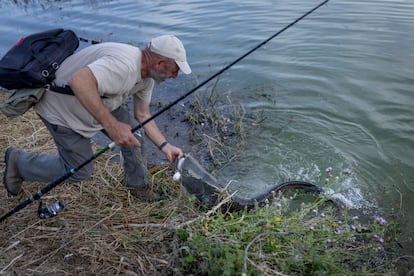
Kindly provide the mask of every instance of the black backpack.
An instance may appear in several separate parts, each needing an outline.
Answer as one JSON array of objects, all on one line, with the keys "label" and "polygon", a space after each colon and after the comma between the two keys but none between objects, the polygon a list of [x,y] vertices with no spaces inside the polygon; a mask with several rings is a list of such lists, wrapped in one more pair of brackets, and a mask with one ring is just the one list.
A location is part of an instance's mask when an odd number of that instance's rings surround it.
[{"label": "black backpack", "polygon": [[7,89],[36,88],[41,87],[52,82],[55,78],[55,72],[66,58],[74,53],[79,46],[79,39],[73,31],[61,29],[55,29],[29,35],[25,38],[21,38],[5,55],[0,61],[0,86]]}]

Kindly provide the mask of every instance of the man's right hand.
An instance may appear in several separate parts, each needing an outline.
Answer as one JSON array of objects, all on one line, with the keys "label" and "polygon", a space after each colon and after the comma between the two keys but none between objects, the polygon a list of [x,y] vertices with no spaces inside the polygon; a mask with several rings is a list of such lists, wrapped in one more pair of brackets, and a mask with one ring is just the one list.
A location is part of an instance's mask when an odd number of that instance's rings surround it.
[{"label": "man's right hand", "polygon": [[109,125],[105,126],[105,130],[110,138],[116,145],[126,147],[138,147],[140,146],[140,142],[138,140],[133,134],[131,130],[131,126],[128,124],[123,123],[118,121],[114,121],[116,122],[113,122]]},{"label": "man's right hand", "polygon": [[120,122],[114,117],[103,103],[98,92],[98,87],[97,82],[93,74],[89,68],[85,67],[74,73],[68,82],[74,93],[81,103],[88,111],[103,127],[112,141],[118,146],[129,147],[137,147],[141,145],[131,131],[130,125]]}]

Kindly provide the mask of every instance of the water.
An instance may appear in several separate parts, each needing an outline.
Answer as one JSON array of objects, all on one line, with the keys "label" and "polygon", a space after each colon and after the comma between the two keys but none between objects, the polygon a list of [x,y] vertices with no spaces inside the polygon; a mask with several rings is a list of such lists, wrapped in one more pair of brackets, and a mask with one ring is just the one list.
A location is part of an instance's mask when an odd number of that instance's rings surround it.
[{"label": "water", "polygon": [[[254,190],[279,181],[289,179],[308,180],[323,186],[355,208],[374,209],[382,213],[396,215],[403,229],[401,242],[408,253],[414,254],[413,234],[414,216],[409,212],[414,210],[414,136],[414,49],[414,2],[406,0],[333,0],[329,3],[252,54],[221,76],[218,91],[235,102],[241,102],[247,114],[259,114],[266,119],[254,128],[254,134],[246,137],[246,145],[233,162],[218,172],[223,180],[234,179],[233,186]],[[178,0],[136,1],[132,0],[118,1],[77,0],[71,1],[0,1],[0,55],[4,53],[20,36],[58,26],[73,29],[81,36],[96,40],[128,42],[138,46],[144,46],[152,37],[167,33],[174,33],[184,41],[195,78],[202,81],[319,3],[312,0],[242,0],[200,1]],[[326,167],[332,167],[333,178],[325,185]],[[351,173],[348,177],[340,172],[350,169]],[[175,93],[181,95],[189,90],[183,89]],[[252,131],[249,120],[245,128]]]}]

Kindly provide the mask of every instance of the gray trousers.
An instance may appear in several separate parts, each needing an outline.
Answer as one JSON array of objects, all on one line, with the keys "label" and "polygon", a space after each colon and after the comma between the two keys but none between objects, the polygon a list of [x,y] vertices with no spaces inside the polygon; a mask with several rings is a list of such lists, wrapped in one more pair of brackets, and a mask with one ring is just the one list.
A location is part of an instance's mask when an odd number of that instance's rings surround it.
[{"label": "gray trousers", "polygon": [[[49,182],[58,178],[67,173],[70,169],[78,166],[93,155],[91,140],[82,136],[68,128],[52,124],[41,118],[47,128],[50,132],[56,144],[58,150],[58,154],[41,154],[29,152],[22,152],[17,159],[17,165],[20,173],[24,181],[30,181]],[[143,160],[141,148],[127,148],[121,147],[121,151],[123,159],[124,173],[124,185],[131,187],[140,187],[148,185],[149,181],[148,173],[145,160]],[[70,177],[66,182],[79,182],[87,179],[93,174],[94,168],[93,161],[90,162]],[[111,113],[120,121],[129,124],[134,127],[139,123],[123,108],[121,107]],[[142,137],[135,135],[141,143],[143,146],[143,141]]]}]

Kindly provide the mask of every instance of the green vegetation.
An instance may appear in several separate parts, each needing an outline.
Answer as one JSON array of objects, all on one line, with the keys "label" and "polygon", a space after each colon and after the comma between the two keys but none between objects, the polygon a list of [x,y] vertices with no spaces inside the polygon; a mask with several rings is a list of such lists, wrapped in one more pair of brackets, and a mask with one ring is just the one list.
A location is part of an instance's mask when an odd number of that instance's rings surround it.
[{"label": "green vegetation", "polygon": [[202,218],[187,228],[177,230],[177,234],[181,242],[180,253],[180,266],[175,270],[183,274],[206,275],[343,275],[397,275],[396,257],[393,253],[395,225],[391,224],[382,225],[377,222],[363,224],[357,216],[351,216],[349,210],[337,208],[335,204],[322,197],[316,198],[311,202],[299,204],[300,208],[292,208],[292,204],[297,205],[297,199],[278,195],[269,205],[239,212],[224,212],[220,209],[210,216]]}]

